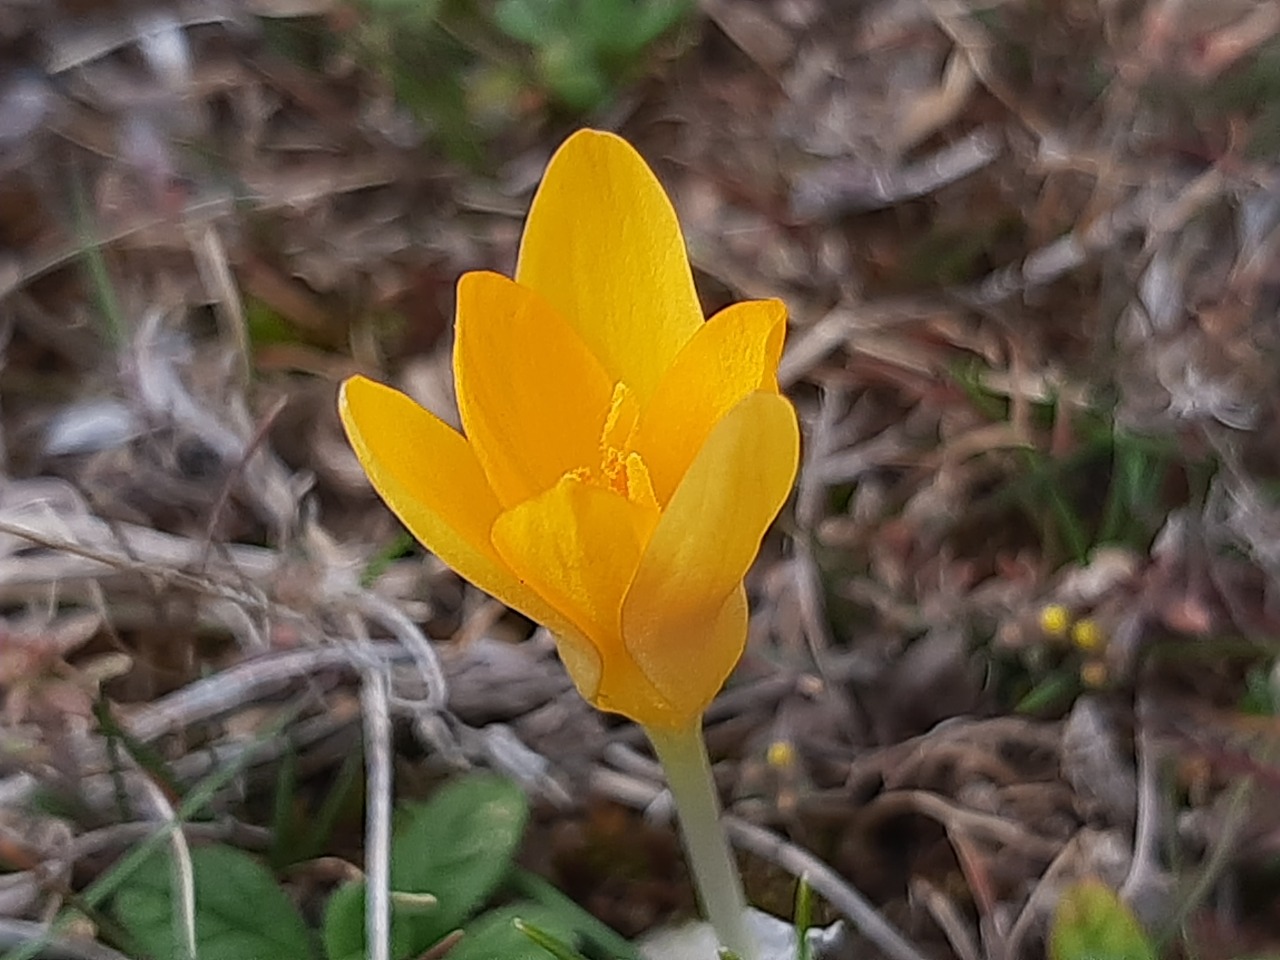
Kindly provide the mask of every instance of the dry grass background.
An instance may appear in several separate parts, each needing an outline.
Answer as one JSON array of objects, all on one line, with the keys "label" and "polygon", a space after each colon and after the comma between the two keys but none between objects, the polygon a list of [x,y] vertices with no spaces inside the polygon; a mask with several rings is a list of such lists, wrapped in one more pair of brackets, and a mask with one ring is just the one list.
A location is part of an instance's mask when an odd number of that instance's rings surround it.
[{"label": "dry grass background", "polygon": [[[804,418],[806,453],[797,492],[752,574],[753,638],[747,657],[709,716],[708,736],[757,902],[787,912],[796,867],[812,871],[832,913],[872,922],[869,955],[906,955],[873,921],[895,925],[917,955],[970,959],[1042,956],[1045,923],[1069,882],[1096,875],[1116,887],[1178,956],[1223,957],[1280,950],[1280,733],[1279,600],[1280,6],[1242,0],[708,0],[606,107],[578,121],[556,116],[535,86],[495,95],[473,50],[461,129],[396,102],[396,62],[380,59],[375,14],[338,0],[227,0],[208,4],[0,1],[0,853],[0,927],[47,918],[150,828],[175,816],[176,791],[213,769],[241,766],[215,802],[219,817],[186,830],[261,851],[269,842],[263,806],[286,756],[300,778],[295,815],[312,810],[344,758],[360,748],[405,797],[472,763],[514,775],[538,801],[525,861],[628,935],[691,905],[641,736],[580,704],[544,635],[406,546],[341,438],[333,406],[336,383],[357,370],[398,384],[445,417],[453,417],[448,363],[453,282],[466,269],[510,270],[528,196],[551,149],[578,122],[619,129],[654,163],[678,205],[708,309],[740,297],[781,296],[793,319],[782,375]],[[313,901],[385,843],[385,823],[356,814],[288,878],[297,899]],[[1085,626],[1061,638],[1042,614],[1056,604]],[[125,733],[158,767],[111,747]]]}]

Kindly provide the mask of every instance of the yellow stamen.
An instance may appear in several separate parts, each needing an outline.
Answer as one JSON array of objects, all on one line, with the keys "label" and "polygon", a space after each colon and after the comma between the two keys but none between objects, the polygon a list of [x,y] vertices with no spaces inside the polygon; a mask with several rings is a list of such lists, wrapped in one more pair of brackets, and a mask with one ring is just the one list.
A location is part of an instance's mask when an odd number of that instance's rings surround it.
[{"label": "yellow stamen", "polygon": [[611,447],[625,449],[631,445],[639,420],[639,404],[634,394],[625,383],[619,381],[614,386],[606,421],[602,432],[601,443],[602,448]]}]

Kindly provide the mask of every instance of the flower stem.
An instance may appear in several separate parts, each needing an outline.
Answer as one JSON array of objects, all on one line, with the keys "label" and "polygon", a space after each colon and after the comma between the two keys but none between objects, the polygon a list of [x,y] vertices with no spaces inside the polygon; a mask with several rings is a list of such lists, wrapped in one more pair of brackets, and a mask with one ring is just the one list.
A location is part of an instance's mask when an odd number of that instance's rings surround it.
[{"label": "flower stem", "polygon": [[732,951],[745,960],[756,960],[756,944],[746,923],[746,904],[740,877],[720,821],[720,808],[699,721],[686,730],[645,729],[664,768],[677,812],[684,844],[704,914],[714,929],[722,947]]}]

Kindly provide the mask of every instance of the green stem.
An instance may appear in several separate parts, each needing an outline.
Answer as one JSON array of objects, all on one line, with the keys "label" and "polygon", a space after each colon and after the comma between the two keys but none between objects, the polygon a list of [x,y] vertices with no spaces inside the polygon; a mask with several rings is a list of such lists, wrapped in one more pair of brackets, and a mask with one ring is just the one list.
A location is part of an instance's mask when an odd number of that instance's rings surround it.
[{"label": "green stem", "polygon": [[665,770],[669,787],[675,803],[685,849],[695,881],[704,914],[712,925],[722,946],[745,960],[755,960],[759,953],[746,921],[746,903],[740,878],[720,821],[720,808],[699,721],[686,730],[645,729]]}]

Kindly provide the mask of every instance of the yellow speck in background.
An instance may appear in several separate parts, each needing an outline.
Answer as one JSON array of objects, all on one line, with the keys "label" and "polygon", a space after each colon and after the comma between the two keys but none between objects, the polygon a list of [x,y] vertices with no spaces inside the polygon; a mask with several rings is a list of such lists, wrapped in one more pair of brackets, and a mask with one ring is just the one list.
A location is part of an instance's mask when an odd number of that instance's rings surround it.
[{"label": "yellow speck in background", "polygon": [[789,741],[781,740],[775,740],[769,745],[766,756],[767,764],[775,769],[784,769],[790,767],[795,761],[795,748]]},{"label": "yellow speck in background", "polygon": [[1105,663],[1098,660],[1090,660],[1082,665],[1080,671],[1081,682],[1088,688],[1095,689],[1105,686],[1108,679],[1108,671]]},{"label": "yellow speck in background", "polygon": [[1078,621],[1071,627],[1071,640],[1076,647],[1084,651],[1094,651],[1100,648],[1105,642],[1105,638],[1096,621],[1086,618]]},{"label": "yellow speck in background", "polygon": [[1059,638],[1065,637],[1070,626],[1070,614],[1066,607],[1060,604],[1049,604],[1042,609],[1039,616],[1039,625],[1041,630],[1050,637]]}]

